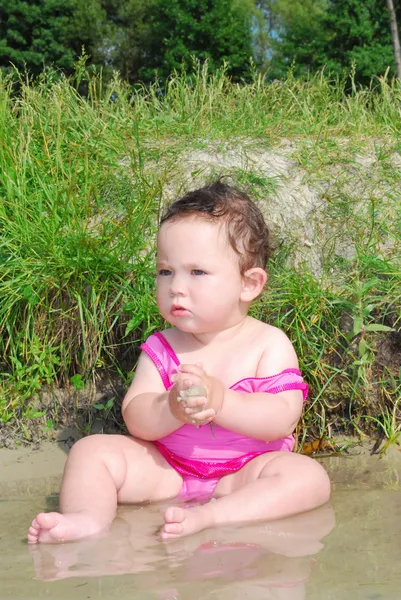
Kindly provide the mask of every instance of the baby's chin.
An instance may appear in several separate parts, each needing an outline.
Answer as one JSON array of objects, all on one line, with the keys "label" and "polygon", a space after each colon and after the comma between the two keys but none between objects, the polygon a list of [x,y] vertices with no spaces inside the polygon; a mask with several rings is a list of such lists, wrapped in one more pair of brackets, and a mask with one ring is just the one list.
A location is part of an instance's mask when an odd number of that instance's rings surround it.
[{"label": "baby's chin", "polygon": [[225,330],[227,330],[238,325],[242,319],[242,316],[237,319],[226,319],[226,322],[219,320],[219,322],[213,322],[213,320],[204,320],[192,314],[180,317],[174,317],[169,311],[161,311],[159,307],[161,315],[165,321],[175,328],[185,333],[196,335],[202,335],[215,334]]},{"label": "baby's chin", "polygon": [[197,328],[196,326],[191,326],[191,324],[185,323],[181,320],[181,321],[177,319],[175,320],[169,320],[170,325],[175,328],[185,333],[196,335],[199,335],[205,333],[204,329]]},{"label": "baby's chin", "polygon": [[162,314],[163,318],[173,327],[185,333],[191,334],[198,335],[209,332],[209,328],[198,323],[191,317],[172,317],[171,314],[165,316]]}]

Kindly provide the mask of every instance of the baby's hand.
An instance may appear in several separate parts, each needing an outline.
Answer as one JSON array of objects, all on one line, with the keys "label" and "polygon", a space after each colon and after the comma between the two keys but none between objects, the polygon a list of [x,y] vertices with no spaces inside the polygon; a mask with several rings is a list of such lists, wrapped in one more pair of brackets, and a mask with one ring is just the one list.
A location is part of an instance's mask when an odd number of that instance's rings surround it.
[{"label": "baby's hand", "polygon": [[[215,416],[221,411],[224,399],[224,389],[223,385],[219,379],[207,375],[200,363],[196,365],[179,365],[180,375],[178,376],[186,380],[190,378],[191,386],[196,386],[205,390],[205,397],[207,400],[206,408],[214,410]],[[189,408],[196,409],[197,404],[193,403],[185,397],[185,401]],[[184,392],[184,396],[188,394],[188,392]]]},{"label": "baby's hand", "polygon": [[204,387],[197,385],[197,379],[189,375],[184,375],[180,373],[171,378],[177,384],[170,390],[169,399],[170,409],[173,415],[180,420],[185,423],[193,424],[197,426],[210,423],[215,418],[215,411],[206,406],[207,404],[206,391]]}]

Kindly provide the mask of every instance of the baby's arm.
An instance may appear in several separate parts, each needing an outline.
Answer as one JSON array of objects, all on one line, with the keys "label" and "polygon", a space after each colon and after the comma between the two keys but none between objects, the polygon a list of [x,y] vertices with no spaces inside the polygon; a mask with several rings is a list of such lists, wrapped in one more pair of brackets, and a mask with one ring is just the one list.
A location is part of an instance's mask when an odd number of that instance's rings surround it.
[{"label": "baby's arm", "polygon": [[301,416],[303,400],[301,390],[287,390],[273,395],[266,392],[246,394],[232,390],[226,390],[224,403],[221,412],[214,420],[216,424],[247,437],[268,441],[278,440],[292,434]]},{"label": "baby's arm", "polygon": [[190,386],[192,382],[178,381],[168,392],[164,388],[160,376],[151,360],[146,354],[142,353],[139,359],[134,379],[123,400],[122,409],[123,417],[129,431],[134,436],[144,440],[152,441],[157,440],[173,432],[187,423],[201,422],[206,423],[210,422],[214,416],[214,411],[206,409],[202,411],[202,405],[198,406],[196,416],[186,412],[185,404],[177,400],[180,391]]},{"label": "baby's arm", "polygon": [[129,432],[140,439],[151,441],[162,438],[182,426],[182,422],[172,415],[168,403],[169,392],[165,390],[159,374],[150,358],[144,352],[140,356],[134,378],[126,394],[122,404],[122,414]]},{"label": "baby's arm", "polygon": [[[303,400],[302,390],[290,390],[272,394],[266,392],[245,394],[227,388],[224,392],[224,399],[221,409],[214,420],[216,424],[241,434],[258,439],[269,441],[280,439],[289,435],[294,431],[302,412]],[[261,378],[275,375],[288,368],[298,368],[298,362],[295,350],[285,334],[279,330],[273,328],[272,334],[258,364],[256,376]]]}]

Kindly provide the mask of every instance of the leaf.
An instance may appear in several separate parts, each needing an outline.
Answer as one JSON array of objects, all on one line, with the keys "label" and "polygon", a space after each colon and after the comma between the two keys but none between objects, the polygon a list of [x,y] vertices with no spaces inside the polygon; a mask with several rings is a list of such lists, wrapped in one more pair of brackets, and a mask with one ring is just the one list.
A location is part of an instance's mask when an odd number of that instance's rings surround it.
[{"label": "leaf", "polygon": [[368,305],[364,307],[362,313],[364,317],[367,317],[377,305],[378,304],[373,304],[368,304]]},{"label": "leaf", "polygon": [[389,327],[384,325],[378,324],[370,324],[365,327],[366,332],[367,331],[386,332],[394,331],[394,328]]},{"label": "leaf", "polygon": [[30,285],[28,285],[23,288],[22,293],[23,297],[32,305],[36,305],[39,301],[39,298]]},{"label": "leaf", "polygon": [[374,278],[374,279],[368,281],[364,283],[363,284],[361,287],[362,292],[364,293],[370,290],[371,288],[380,284],[380,280],[378,278]]},{"label": "leaf", "polygon": [[354,335],[359,335],[357,334],[361,333],[363,325],[363,321],[361,317],[359,316],[354,317],[353,332]]},{"label": "leaf", "polygon": [[77,390],[82,389],[85,385],[81,375],[79,374],[75,374],[77,375],[72,376],[70,380],[70,381],[76,391]]},{"label": "leaf", "polygon": [[359,356],[362,357],[366,354],[367,349],[367,345],[365,340],[366,339],[362,338],[359,343]]}]

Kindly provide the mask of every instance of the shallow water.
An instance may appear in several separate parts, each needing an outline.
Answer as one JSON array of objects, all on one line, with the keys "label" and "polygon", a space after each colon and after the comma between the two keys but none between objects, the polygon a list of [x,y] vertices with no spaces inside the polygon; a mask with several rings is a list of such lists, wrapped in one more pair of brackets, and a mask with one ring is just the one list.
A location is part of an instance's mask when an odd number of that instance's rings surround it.
[{"label": "shallow water", "polygon": [[274,523],[263,523],[253,526],[209,530],[196,535],[166,544],[156,541],[155,533],[161,522],[162,506],[122,507],[110,533],[105,538],[52,546],[46,545],[28,546],[25,539],[27,525],[38,511],[56,509],[60,476],[58,463],[44,464],[38,472],[32,465],[30,474],[20,475],[16,464],[8,463],[12,474],[8,475],[3,462],[0,481],[0,598],[24,598],[32,600],[48,597],[82,599],[108,598],[122,600],[202,600],[218,598],[224,600],[291,600],[318,599],[393,600],[401,598],[401,494],[401,453],[393,451],[392,455],[381,459],[364,455],[323,459],[333,482],[332,506],[326,506],[316,511]]}]

